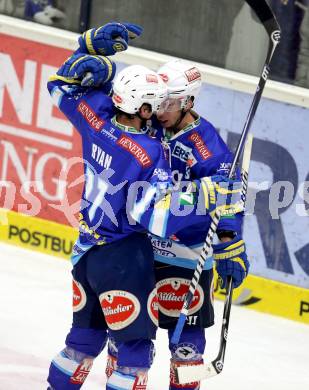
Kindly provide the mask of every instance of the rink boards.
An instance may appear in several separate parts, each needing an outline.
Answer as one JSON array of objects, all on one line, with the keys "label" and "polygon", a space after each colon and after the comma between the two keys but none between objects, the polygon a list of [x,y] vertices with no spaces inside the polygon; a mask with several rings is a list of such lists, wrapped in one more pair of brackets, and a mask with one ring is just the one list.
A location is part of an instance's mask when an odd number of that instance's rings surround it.
[{"label": "rink boards", "polygon": [[[37,251],[62,258],[69,259],[71,250],[77,235],[77,231],[71,227],[35,217],[31,217],[11,211],[0,209],[0,241]],[[234,291],[234,304],[242,306],[259,311],[284,317],[290,319],[309,324],[309,290],[295,286],[252,275],[249,275],[241,287]],[[214,292],[217,299],[223,300],[225,297],[224,291],[219,288],[216,277],[214,285]]]}]

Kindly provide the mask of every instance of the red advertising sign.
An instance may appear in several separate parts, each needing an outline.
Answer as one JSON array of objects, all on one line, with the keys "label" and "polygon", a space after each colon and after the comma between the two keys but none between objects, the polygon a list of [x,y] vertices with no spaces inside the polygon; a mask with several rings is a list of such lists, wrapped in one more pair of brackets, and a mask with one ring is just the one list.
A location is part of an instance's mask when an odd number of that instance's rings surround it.
[{"label": "red advertising sign", "polygon": [[20,212],[65,224],[72,224],[73,219],[67,213],[76,215],[78,209],[82,183],[82,169],[79,159],[71,160],[75,157],[81,158],[81,139],[70,123],[52,102],[46,87],[48,77],[56,72],[61,63],[70,55],[70,51],[60,48],[6,35],[0,34],[1,43],[0,62],[0,206]]}]

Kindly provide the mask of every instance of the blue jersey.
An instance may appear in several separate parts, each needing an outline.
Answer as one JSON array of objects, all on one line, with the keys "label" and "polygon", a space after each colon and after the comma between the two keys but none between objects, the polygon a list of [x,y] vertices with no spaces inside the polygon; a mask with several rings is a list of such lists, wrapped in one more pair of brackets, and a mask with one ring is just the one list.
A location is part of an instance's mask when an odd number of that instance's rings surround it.
[{"label": "blue jersey", "polygon": [[194,211],[190,214],[190,218],[182,218],[170,212],[172,198],[170,194],[155,202],[160,194],[164,193],[170,185],[171,173],[164,149],[159,141],[132,128],[123,126],[116,121],[115,111],[110,97],[106,95],[104,89],[83,88],[77,85],[67,84],[55,76],[48,84],[49,91],[55,102],[79,132],[82,138],[83,156],[85,182],[82,197],[80,216],[80,234],[72,255],[73,265],[77,262],[84,253],[94,245],[109,243],[127,236],[133,232],[147,230],[159,236],[166,237],[188,225],[207,220],[205,215],[197,215]]},{"label": "blue jersey", "polygon": [[[155,133],[157,138],[163,140],[168,144],[170,151],[170,161],[174,185],[178,186],[184,180],[192,180],[201,178],[206,176],[221,175],[227,176],[233,159],[232,154],[216,130],[211,123],[192,112],[195,117],[195,121],[177,133],[171,135],[154,120]],[[178,231],[176,235],[169,239],[163,239],[152,235],[152,241],[156,260],[166,263],[194,269],[205,240],[211,221],[209,216],[206,221],[190,226],[189,228]],[[239,213],[239,215],[221,218],[219,223],[218,230],[240,232],[242,217]],[[205,269],[212,269],[212,258],[211,255],[205,264]]]}]

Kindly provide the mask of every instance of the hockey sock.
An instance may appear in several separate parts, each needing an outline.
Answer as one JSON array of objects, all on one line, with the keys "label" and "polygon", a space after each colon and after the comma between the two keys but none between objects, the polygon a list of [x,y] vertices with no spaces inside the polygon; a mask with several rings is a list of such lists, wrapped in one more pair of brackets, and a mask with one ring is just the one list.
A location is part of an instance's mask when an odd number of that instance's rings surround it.
[{"label": "hockey sock", "polygon": [[[176,383],[175,368],[184,365],[196,365],[204,363],[202,359],[206,344],[205,333],[204,329],[196,327],[185,327],[182,333],[178,344],[176,345],[170,343],[169,348],[171,352],[172,357],[170,367],[170,390],[196,390],[200,389],[200,382],[194,382],[186,384],[180,385]],[[170,340],[173,330],[171,328],[168,333]]]},{"label": "hockey sock", "polygon": [[108,354],[107,358],[107,362],[106,366],[105,373],[108,379],[112,375],[115,370],[117,370],[117,359],[116,357],[109,354]]},{"label": "hockey sock", "polygon": [[89,373],[93,363],[94,358],[85,354],[81,352],[76,351],[69,347],[67,347],[62,351],[53,359],[49,370],[48,383],[56,390],[75,390],[80,389],[82,385],[86,379]]},{"label": "hockey sock", "polygon": [[187,366],[188,365],[194,365],[203,364],[203,360],[186,362],[182,361],[175,361],[171,358],[170,373],[170,385],[169,389],[172,390],[180,390],[178,389],[185,390],[199,390],[200,388],[200,381],[188,383],[186,384],[181,384],[181,385],[176,382],[175,372],[175,368],[180,366],[183,365]]},{"label": "hockey sock", "polygon": [[129,367],[118,367],[116,371],[115,369],[112,374],[108,379],[106,387],[106,390],[146,390],[147,386],[148,376],[148,369],[135,368]]},{"label": "hockey sock", "polygon": [[110,337],[108,348],[108,353],[109,353],[106,371],[106,374],[108,378],[106,390],[146,390],[148,375],[148,371],[152,363],[154,352],[154,347],[152,341],[147,339],[141,339],[118,343]]}]

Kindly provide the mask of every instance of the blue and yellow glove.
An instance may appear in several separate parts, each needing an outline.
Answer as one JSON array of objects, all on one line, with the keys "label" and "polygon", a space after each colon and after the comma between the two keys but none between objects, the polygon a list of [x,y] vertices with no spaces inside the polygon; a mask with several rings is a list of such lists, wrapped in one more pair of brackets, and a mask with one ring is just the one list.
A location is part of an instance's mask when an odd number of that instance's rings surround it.
[{"label": "blue and yellow glove", "polygon": [[215,245],[213,245],[213,256],[215,260],[216,264],[216,269],[221,280],[221,288],[226,288],[227,278],[229,276],[231,276],[233,280],[233,288],[237,288],[241,284],[248,273],[250,265],[247,258],[246,249],[245,243],[241,237],[237,236],[233,240]]},{"label": "blue and yellow glove", "polygon": [[111,81],[115,77],[116,66],[109,58],[97,55],[92,55],[77,53],[67,59],[57,72],[57,78],[68,83],[77,83],[82,85],[80,86],[88,87],[92,86],[97,87]]},{"label": "blue and yellow glove", "polygon": [[141,26],[129,23],[121,23],[111,22],[98,28],[94,28],[86,31],[80,36],[78,41],[80,46],[78,51],[81,53],[88,53],[94,55],[102,55],[106,56],[113,55],[117,52],[123,51],[127,49],[129,39],[134,39],[139,36],[140,36],[143,30]]},{"label": "blue and yellow glove", "polygon": [[242,192],[242,184],[240,181],[229,179],[224,176],[218,175],[213,176],[205,177],[200,179],[200,191],[202,191],[204,198],[204,203],[203,207],[207,210],[208,213],[212,213],[219,209],[222,215],[230,215],[238,213],[243,211]]}]

